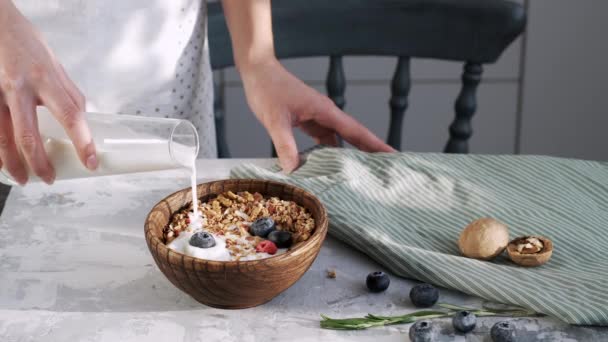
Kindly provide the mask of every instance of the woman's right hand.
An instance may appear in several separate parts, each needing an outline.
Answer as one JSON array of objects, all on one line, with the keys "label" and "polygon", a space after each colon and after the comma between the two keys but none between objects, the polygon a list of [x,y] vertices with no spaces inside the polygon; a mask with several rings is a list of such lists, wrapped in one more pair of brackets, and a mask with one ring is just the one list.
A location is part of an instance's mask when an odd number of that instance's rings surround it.
[{"label": "woman's right hand", "polygon": [[38,128],[36,110],[36,105],[45,105],[61,124],[72,141],[83,164],[90,170],[96,169],[98,164],[94,143],[83,113],[85,106],[85,99],[77,87],[69,78],[39,33],[9,0],[0,0],[0,168],[4,167],[18,183],[25,184],[28,179],[27,168],[48,184],[54,183],[55,171],[46,154]]}]

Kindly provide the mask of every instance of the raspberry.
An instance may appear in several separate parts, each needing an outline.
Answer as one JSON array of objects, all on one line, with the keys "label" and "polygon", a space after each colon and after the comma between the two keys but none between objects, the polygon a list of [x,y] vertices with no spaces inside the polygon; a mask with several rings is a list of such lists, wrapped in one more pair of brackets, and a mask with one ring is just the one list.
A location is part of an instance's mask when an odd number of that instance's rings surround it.
[{"label": "raspberry", "polygon": [[267,253],[273,255],[277,252],[277,246],[271,241],[266,240],[261,242],[256,246],[256,251],[262,253]]}]

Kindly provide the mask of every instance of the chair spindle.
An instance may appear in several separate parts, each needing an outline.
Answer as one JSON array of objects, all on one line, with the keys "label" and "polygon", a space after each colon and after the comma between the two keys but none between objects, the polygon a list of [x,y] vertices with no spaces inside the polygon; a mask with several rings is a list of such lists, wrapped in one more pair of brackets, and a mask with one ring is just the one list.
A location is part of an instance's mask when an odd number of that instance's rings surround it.
[{"label": "chair spindle", "polygon": [[410,72],[410,57],[400,56],[391,83],[391,97],[389,102],[391,110],[388,138],[387,139],[387,143],[395,149],[400,150],[401,148],[401,144],[403,121],[404,114],[408,106],[408,97],[411,85]]},{"label": "chair spindle", "polygon": [[[336,55],[331,55],[330,60],[329,67],[326,79],[326,88],[328,96],[339,109],[343,110],[346,103],[345,98],[346,80],[343,67],[342,56]],[[338,146],[343,146],[343,141],[341,137],[337,135],[338,141]]]},{"label": "chair spindle", "polygon": [[216,129],[216,139],[218,158],[230,158],[230,154],[227,143],[225,124],[225,113],[223,85],[223,78],[219,81],[214,81],[214,100],[213,104],[214,112],[214,118]]},{"label": "chair spindle", "polygon": [[345,99],[344,95],[346,87],[346,81],[344,71],[343,69],[342,56],[334,56],[333,54],[330,58],[330,63],[327,75],[326,82],[326,87],[328,96],[340,109],[344,109],[345,103]]},{"label": "chair spindle", "polygon": [[469,149],[468,145],[468,141],[472,134],[471,120],[477,109],[476,90],[481,80],[483,69],[482,65],[478,63],[467,62],[464,67],[462,78],[462,87],[454,106],[456,115],[454,120],[449,128],[450,136],[449,140],[445,148],[445,153],[468,153]]}]

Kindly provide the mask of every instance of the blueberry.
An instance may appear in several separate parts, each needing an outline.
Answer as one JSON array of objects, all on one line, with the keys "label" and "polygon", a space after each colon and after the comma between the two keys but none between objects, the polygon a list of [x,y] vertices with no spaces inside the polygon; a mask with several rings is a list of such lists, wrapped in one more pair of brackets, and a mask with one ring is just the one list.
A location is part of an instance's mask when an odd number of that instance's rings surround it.
[{"label": "blueberry", "polygon": [[410,291],[409,296],[411,301],[416,307],[420,307],[424,308],[433,306],[438,300],[439,296],[439,292],[433,285],[424,283],[414,286]]},{"label": "blueberry", "polygon": [[472,313],[468,311],[461,311],[456,313],[456,314],[453,318],[452,322],[455,329],[463,333],[467,333],[471,331],[475,328],[476,324],[476,316]]},{"label": "blueberry", "polygon": [[271,232],[268,235],[268,240],[272,241],[279,248],[287,248],[291,246],[292,242],[292,235],[290,232],[286,231],[280,231],[276,230]]},{"label": "blueberry", "polygon": [[493,342],[516,342],[515,333],[515,327],[510,322],[506,321],[502,321],[495,324],[491,329],[491,337]]},{"label": "blueberry", "polygon": [[412,342],[429,342],[433,341],[433,329],[432,322],[428,320],[422,320],[414,323],[410,328],[409,333],[409,337]]},{"label": "blueberry", "polygon": [[384,291],[389,287],[390,283],[390,279],[388,275],[381,271],[377,271],[371,273],[367,276],[366,283],[368,289],[372,292],[380,292]]},{"label": "blueberry", "polygon": [[275,222],[272,218],[268,217],[264,217],[258,219],[251,224],[249,232],[253,235],[265,238],[267,237],[269,233],[275,230],[276,226]]},{"label": "blueberry", "polygon": [[210,234],[206,232],[195,232],[191,237],[188,243],[192,246],[202,248],[210,248],[215,246],[216,244],[214,237]]}]

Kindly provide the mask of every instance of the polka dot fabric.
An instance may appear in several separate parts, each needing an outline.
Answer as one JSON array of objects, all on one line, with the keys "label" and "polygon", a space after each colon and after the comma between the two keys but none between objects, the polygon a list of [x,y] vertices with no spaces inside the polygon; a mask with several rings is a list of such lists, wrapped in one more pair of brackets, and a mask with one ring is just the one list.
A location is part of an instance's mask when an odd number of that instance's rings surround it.
[{"label": "polka dot fabric", "polygon": [[179,47],[183,46],[181,55],[176,62],[175,72],[173,81],[168,83],[171,85],[170,103],[159,103],[141,104],[137,110],[148,115],[189,120],[197,129],[200,144],[199,157],[217,157],[217,152],[213,114],[213,91],[212,72],[210,67],[206,25],[206,5],[199,1],[190,1],[179,10],[184,14],[185,20],[177,26],[180,32],[177,43]]},{"label": "polka dot fabric", "polygon": [[152,1],[146,0],[113,1],[99,0],[64,0],[60,2],[31,0],[21,0],[16,2],[21,10],[45,36],[51,48],[87,99],[87,111],[183,119],[191,121],[198,131],[200,144],[199,157],[213,158],[217,156],[213,110],[213,84],[208,50],[205,1],[193,0]]},{"label": "polka dot fabric", "polygon": [[[217,152],[213,114],[213,91],[212,72],[210,67],[206,25],[206,5],[200,1],[196,1],[189,6],[198,7],[196,11],[190,10],[186,13],[191,16],[180,28],[184,30],[181,37],[188,38],[180,58],[177,63],[174,83],[172,88],[170,108],[165,112],[172,114],[165,116],[183,119],[191,121],[198,131],[200,143],[199,157],[217,157]],[[182,8],[181,12],[186,12],[186,8]],[[194,24],[191,28],[190,23]]]}]

